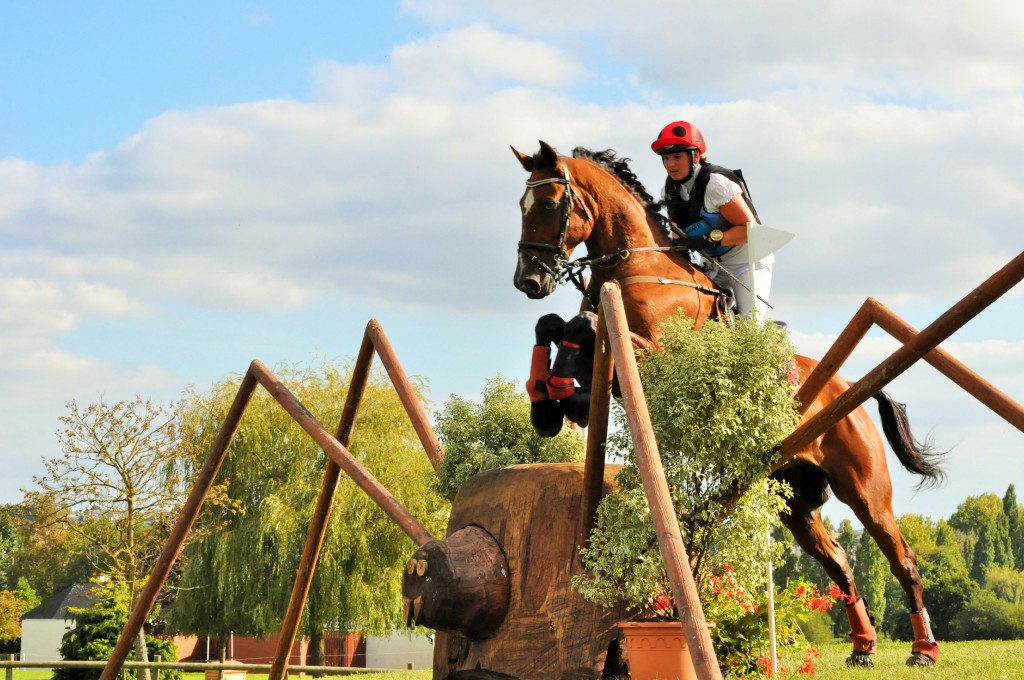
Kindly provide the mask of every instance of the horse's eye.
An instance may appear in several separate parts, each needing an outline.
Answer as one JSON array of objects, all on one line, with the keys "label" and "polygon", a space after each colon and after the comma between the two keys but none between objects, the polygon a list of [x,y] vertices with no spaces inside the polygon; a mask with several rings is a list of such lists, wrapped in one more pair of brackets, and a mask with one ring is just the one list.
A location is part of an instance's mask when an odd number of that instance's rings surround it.
[{"label": "horse's eye", "polygon": [[552,211],[556,209],[558,205],[555,201],[549,199],[542,202],[544,211]]}]

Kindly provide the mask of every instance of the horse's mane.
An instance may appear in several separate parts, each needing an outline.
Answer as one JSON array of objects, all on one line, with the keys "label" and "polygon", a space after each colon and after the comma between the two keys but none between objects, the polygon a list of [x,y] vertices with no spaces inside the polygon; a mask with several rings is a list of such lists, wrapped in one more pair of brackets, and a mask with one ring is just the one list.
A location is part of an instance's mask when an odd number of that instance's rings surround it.
[{"label": "horse's mane", "polygon": [[647,209],[652,212],[657,212],[661,206],[647,191],[629,166],[630,158],[619,158],[614,150],[608,149],[601,151],[594,151],[581,147],[575,147],[572,152],[572,158],[588,160],[607,170],[633,195],[640,200]]}]

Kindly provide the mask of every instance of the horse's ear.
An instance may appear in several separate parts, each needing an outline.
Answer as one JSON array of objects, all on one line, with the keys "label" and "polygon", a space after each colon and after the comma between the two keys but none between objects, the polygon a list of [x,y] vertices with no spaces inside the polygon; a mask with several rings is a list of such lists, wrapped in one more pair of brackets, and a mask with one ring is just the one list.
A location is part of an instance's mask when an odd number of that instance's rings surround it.
[{"label": "horse's ear", "polygon": [[542,140],[540,140],[540,156],[544,163],[543,167],[548,167],[555,168],[557,164],[558,154],[554,148]]},{"label": "horse's ear", "polygon": [[534,161],[532,156],[529,156],[520,152],[513,147],[510,147],[524,169],[528,172],[533,172],[534,168]]}]

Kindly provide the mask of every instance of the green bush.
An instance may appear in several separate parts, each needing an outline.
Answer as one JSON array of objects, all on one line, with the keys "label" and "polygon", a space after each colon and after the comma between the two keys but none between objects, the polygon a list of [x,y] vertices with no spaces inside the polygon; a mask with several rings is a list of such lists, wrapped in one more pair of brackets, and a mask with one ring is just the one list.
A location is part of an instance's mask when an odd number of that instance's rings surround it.
[{"label": "green bush", "polygon": [[[63,636],[60,652],[64,660],[108,660],[127,621],[127,608],[106,604],[102,604],[90,609],[68,609],[68,615],[75,619],[76,625]],[[171,640],[145,635],[150,660],[160,654],[162,662],[177,662],[176,648]],[[103,669],[58,668],[53,671],[53,680],[98,680]],[[161,670],[161,678],[167,680],[182,680],[182,673],[178,670]],[[129,680],[134,680],[138,675],[136,669],[122,669],[123,676]],[[134,647],[126,660],[136,660]]]},{"label": "green bush", "polygon": [[[687,318],[678,315],[664,323],[660,350],[641,353],[639,367],[651,419],[681,532],[701,597],[715,626],[716,646],[730,646],[729,665],[748,673],[768,632],[761,599],[765,597],[765,564],[770,552],[774,561],[790,546],[767,541],[790,492],[789,487],[766,477],[781,442],[800,420],[787,378],[787,363],[792,360],[792,348],[777,327],[740,318],[732,329],[711,321],[695,332]],[[618,490],[602,499],[590,545],[580,553],[589,574],[574,579],[574,587],[587,599],[606,606],[623,601],[642,617],[655,614],[671,591],[623,412],[616,412],[618,432],[610,438],[609,448],[630,463],[617,475]],[[738,605],[738,592],[750,599]],[[733,504],[725,501],[744,491]],[[722,578],[728,579],[729,588],[721,588]],[[803,642],[796,633],[790,642]]]},{"label": "green bush", "polygon": [[584,442],[579,435],[567,428],[554,438],[541,438],[535,431],[530,420],[530,403],[526,394],[510,381],[498,375],[487,380],[482,393],[482,403],[476,404],[453,394],[436,420],[436,431],[446,453],[439,468],[435,491],[452,500],[469,478],[482,471],[516,464],[535,463],[580,462],[584,459]]},{"label": "green bush", "polygon": [[1024,606],[1011,603],[1001,599],[989,590],[981,590],[953,619],[951,626],[954,638],[958,640],[1009,640],[1024,638]]},{"label": "green bush", "polygon": [[[652,423],[685,544],[698,585],[707,596],[706,577],[729,566],[741,586],[753,591],[755,583],[763,583],[770,528],[779,524],[778,513],[784,509],[788,488],[766,477],[771,463],[777,456],[776,447],[793,429],[799,420],[785,368],[793,353],[790,344],[775,326],[739,318],[733,328],[711,321],[695,332],[689,319],[679,315],[664,322],[661,349],[640,354],[639,368]],[[577,590],[590,600],[606,605],[621,599],[640,609],[667,589],[668,582],[639,474],[624,413],[616,411],[617,432],[609,439],[609,450],[619,454],[629,463],[618,475],[619,490],[605,497],[599,506],[597,526],[582,557],[592,576],[576,579]],[[723,500],[742,488],[747,490],[736,504],[726,505]],[[783,543],[774,543],[775,560],[787,546]]]}]

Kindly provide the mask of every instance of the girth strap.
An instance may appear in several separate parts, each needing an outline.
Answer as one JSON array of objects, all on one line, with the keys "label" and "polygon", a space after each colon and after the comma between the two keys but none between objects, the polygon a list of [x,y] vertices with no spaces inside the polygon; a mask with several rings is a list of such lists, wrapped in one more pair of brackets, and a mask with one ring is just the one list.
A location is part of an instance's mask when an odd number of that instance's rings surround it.
[{"label": "girth strap", "polygon": [[725,295],[722,291],[688,281],[675,280],[660,276],[633,276],[618,280],[619,285],[623,287],[636,284],[651,284],[674,285],[680,285],[692,288],[704,293],[716,296],[721,296]]}]

